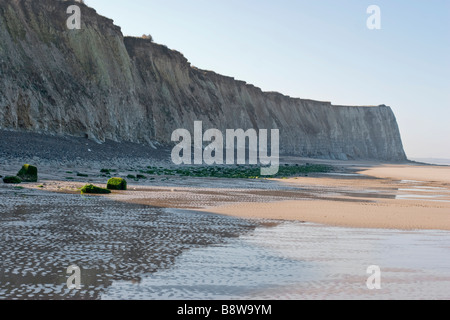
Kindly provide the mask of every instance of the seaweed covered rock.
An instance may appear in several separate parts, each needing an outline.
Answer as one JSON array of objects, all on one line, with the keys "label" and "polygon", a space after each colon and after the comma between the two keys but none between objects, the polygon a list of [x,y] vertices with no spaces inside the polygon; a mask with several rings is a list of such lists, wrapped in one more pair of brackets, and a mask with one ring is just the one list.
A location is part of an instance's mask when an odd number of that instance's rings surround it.
[{"label": "seaweed covered rock", "polygon": [[25,164],[22,168],[18,173],[17,176],[24,182],[37,182],[38,180],[38,171],[36,167],[28,164]]},{"label": "seaweed covered rock", "polygon": [[127,190],[127,183],[125,179],[119,178],[112,178],[108,180],[107,185],[107,189],[112,190]]},{"label": "seaweed covered rock", "polygon": [[7,184],[19,184],[23,181],[18,177],[16,176],[8,176],[4,178],[3,177],[3,182]]},{"label": "seaweed covered rock", "polygon": [[111,192],[110,190],[94,186],[95,185],[89,184],[91,185],[86,185],[81,189],[81,193],[84,194],[110,194]]}]

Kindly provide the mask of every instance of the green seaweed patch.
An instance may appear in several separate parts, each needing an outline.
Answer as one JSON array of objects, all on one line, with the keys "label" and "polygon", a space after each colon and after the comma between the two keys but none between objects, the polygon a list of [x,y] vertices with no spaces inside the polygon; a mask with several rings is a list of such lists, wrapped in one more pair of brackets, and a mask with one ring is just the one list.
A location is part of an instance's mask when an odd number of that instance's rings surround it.
[{"label": "green seaweed patch", "polygon": [[116,177],[108,180],[107,185],[107,189],[112,190],[127,190],[127,183],[125,179]]},{"label": "green seaweed patch", "polygon": [[208,177],[225,178],[246,179],[275,178],[285,178],[299,176],[306,176],[311,173],[327,173],[333,171],[333,167],[325,165],[315,165],[311,164],[301,165],[288,165],[280,166],[279,171],[276,175],[272,176],[261,177],[261,168],[258,166],[243,165],[239,166],[231,166],[227,167],[223,166],[217,167],[213,166],[205,167],[187,167],[175,169],[171,169],[156,167],[147,167],[148,170],[143,172],[151,175],[166,176],[197,177]]},{"label": "green seaweed patch", "polygon": [[108,169],[104,168],[100,170],[100,174],[101,173],[109,174],[113,172],[117,172],[117,170],[115,169]]},{"label": "green seaweed patch", "polygon": [[89,175],[81,173],[77,173],[77,177],[89,177]]},{"label": "green seaweed patch", "polygon": [[37,182],[38,180],[38,172],[37,167],[27,164],[25,164],[18,173],[17,176],[24,182]]},{"label": "green seaweed patch", "polygon": [[90,185],[86,185],[82,188],[81,189],[81,194],[110,194],[111,192],[110,190],[98,187],[91,184]]},{"label": "green seaweed patch", "polygon": [[3,177],[3,182],[7,184],[19,184],[23,181],[18,177],[16,176],[8,176],[4,178]]}]

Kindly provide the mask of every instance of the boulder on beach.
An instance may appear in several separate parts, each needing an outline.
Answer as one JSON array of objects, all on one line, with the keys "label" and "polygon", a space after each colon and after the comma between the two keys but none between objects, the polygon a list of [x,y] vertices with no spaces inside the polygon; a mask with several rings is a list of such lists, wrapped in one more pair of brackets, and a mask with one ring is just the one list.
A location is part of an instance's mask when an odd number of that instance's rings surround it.
[{"label": "boulder on beach", "polygon": [[3,177],[3,182],[7,184],[19,184],[23,181],[18,177],[16,176],[8,176],[4,178]]},{"label": "boulder on beach", "polygon": [[110,194],[111,192],[112,191],[103,188],[97,187],[91,184],[90,185],[86,185],[81,189],[81,193],[84,194]]},{"label": "boulder on beach", "polygon": [[108,180],[107,185],[107,189],[112,190],[127,190],[127,183],[125,179],[121,178],[112,178]]},{"label": "boulder on beach", "polygon": [[24,182],[37,182],[38,180],[38,171],[36,167],[28,164],[25,164],[18,173],[17,176]]}]

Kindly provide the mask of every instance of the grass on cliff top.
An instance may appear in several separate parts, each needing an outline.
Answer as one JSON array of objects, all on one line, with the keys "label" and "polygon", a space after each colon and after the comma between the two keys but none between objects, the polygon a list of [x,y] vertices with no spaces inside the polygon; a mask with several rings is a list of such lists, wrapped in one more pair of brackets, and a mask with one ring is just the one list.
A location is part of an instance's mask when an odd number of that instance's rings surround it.
[{"label": "grass on cliff top", "polygon": [[266,176],[261,177],[261,168],[258,166],[251,166],[247,165],[224,167],[226,166],[217,167],[219,166],[203,167],[187,167],[176,169],[170,169],[159,167],[148,167],[147,170],[141,170],[142,173],[153,175],[180,176],[183,177],[208,177],[227,178],[248,179],[269,178],[283,178],[307,175],[311,173],[327,173],[333,171],[333,167],[325,165],[305,164],[307,165],[288,165],[280,166],[279,171],[275,176]]}]

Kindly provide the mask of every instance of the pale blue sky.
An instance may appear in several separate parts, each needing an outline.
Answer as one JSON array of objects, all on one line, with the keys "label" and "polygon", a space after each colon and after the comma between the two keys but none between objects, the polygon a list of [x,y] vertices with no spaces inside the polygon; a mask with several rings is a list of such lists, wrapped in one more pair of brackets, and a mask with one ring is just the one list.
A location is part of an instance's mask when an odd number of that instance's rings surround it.
[{"label": "pale blue sky", "polygon": [[[86,0],[87,4],[94,8],[101,14],[113,19],[122,29],[124,35],[139,36],[150,33],[156,42],[182,52],[191,63],[199,68],[211,70],[255,85],[266,91],[277,91],[294,97],[330,101],[334,104],[357,105],[374,105],[385,104],[392,107],[397,117],[406,151],[409,157],[450,158],[450,0],[391,0],[387,1],[343,0],[191,0]],[[369,30],[366,26],[368,5],[378,5],[381,9],[382,30]]]}]

